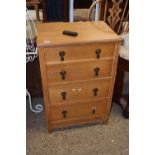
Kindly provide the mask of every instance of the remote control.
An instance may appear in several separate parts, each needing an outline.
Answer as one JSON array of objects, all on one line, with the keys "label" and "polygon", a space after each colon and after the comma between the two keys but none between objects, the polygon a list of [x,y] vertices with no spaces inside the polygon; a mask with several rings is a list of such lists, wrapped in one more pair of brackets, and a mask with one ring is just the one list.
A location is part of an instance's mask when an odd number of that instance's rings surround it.
[{"label": "remote control", "polygon": [[77,36],[78,34],[79,33],[67,30],[64,30],[63,33],[64,35]]}]

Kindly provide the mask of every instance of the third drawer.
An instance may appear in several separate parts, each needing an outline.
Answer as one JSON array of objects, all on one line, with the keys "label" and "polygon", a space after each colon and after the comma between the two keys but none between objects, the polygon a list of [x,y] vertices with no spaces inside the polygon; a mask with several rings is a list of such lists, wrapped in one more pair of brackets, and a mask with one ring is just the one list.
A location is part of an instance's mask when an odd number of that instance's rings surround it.
[{"label": "third drawer", "polygon": [[60,103],[60,102],[64,103],[70,101],[74,101],[86,99],[96,99],[106,97],[108,97],[109,90],[110,84],[110,78],[105,78],[107,79],[91,80],[79,82],[72,82],[64,84],[49,85],[49,92],[50,102],[53,104]]}]

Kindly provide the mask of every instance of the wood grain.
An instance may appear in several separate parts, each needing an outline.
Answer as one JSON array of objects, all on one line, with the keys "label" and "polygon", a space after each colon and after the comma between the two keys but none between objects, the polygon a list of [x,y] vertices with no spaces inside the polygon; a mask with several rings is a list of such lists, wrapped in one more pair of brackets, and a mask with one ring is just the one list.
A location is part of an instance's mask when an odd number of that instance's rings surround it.
[{"label": "wood grain", "polygon": [[46,120],[48,127],[48,132],[51,132],[52,128],[51,123],[50,124],[51,120],[50,113],[49,102],[50,104],[49,99],[49,95],[47,83],[47,80],[46,67],[45,63],[44,50],[43,48],[39,48],[38,53],[39,51],[39,56],[40,68],[41,72],[42,84],[44,99],[45,110]]},{"label": "wood grain", "polygon": [[[78,118],[90,116],[99,115],[104,115],[102,114],[106,112],[106,107],[107,105],[106,100],[97,100],[93,102],[89,101],[91,102],[83,102],[77,103],[70,105],[66,105],[62,104],[61,106],[54,106],[54,108],[51,104],[51,108],[52,114],[51,112],[52,119],[53,121],[60,120],[64,120],[72,118]],[[64,111],[68,112],[66,114],[66,118],[64,118],[63,111]],[[94,109],[94,114],[93,112]]]},{"label": "wood grain", "polygon": [[[58,83],[74,81],[81,80],[93,79],[97,79],[105,77],[111,77],[111,72],[113,59],[109,59],[103,60],[105,59],[101,59],[97,60],[92,60],[80,62],[78,61],[71,63],[66,63],[68,64],[61,63],[54,65],[47,66],[47,78],[49,83]],[[65,74],[63,77],[62,72],[65,72]],[[96,68],[100,70],[97,71],[95,70]],[[64,76],[65,78],[65,79],[63,78]]]},{"label": "wood grain", "polygon": [[92,124],[97,123],[103,123],[104,121],[104,116],[98,115],[94,115],[96,116],[89,116],[81,118],[73,118],[65,120],[60,120],[51,122],[51,123],[54,129],[55,128],[59,128],[64,127],[62,128],[66,127],[78,125],[90,124],[94,123]]},{"label": "wood grain", "polygon": [[[85,82],[82,81],[74,83],[62,84],[53,85],[50,87],[49,88],[49,94],[50,102],[54,104],[56,102],[61,102],[63,103],[65,101],[75,101],[81,99],[92,99],[97,98],[95,99],[102,97],[108,97],[109,88],[110,84],[110,79],[102,79],[98,80],[92,80]],[[66,99],[64,100],[61,94],[62,92],[66,92]],[[94,89],[96,88],[98,89],[97,96],[94,96],[94,92],[93,89]]]},{"label": "wood grain", "polygon": [[[49,64],[58,63],[62,63],[68,61],[88,59],[92,59],[93,58],[97,59],[96,56],[96,49],[101,49],[100,58],[111,57],[115,56],[114,55],[114,49],[115,47],[113,43],[109,43],[105,44],[102,43],[98,44],[92,44],[88,43],[90,44],[85,44],[77,46],[71,45],[73,46],[63,46],[48,48],[45,49],[45,55],[46,63]],[[65,52],[64,61],[62,62],[60,59],[59,51],[64,51]]]},{"label": "wood grain", "polygon": [[109,97],[108,102],[107,111],[106,122],[108,122],[109,117],[111,109],[112,102],[112,98],[114,86],[116,75],[117,69],[117,65],[118,61],[119,51],[120,43],[116,43],[115,49],[115,53],[114,58],[112,70],[112,77],[110,83],[109,92],[108,99]]},{"label": "wood grain", "polygon": [[[38,47],[47,47],[65,45],[79,44],[92,43],[107,42],[116,41],[120,41],[122,40],[121,37],[114,33],[112,29],[110,29],[108,25],[104,22],[102,21],[98,21],[100,22],[83,22],[65,23],[61,22],[43,23],[38,23],[36,27],[37,27],[37,43]],[[63,30],[67,30],[74,31],[78,32],[78,36],[76,37],[67,36],[62,34]]]}]

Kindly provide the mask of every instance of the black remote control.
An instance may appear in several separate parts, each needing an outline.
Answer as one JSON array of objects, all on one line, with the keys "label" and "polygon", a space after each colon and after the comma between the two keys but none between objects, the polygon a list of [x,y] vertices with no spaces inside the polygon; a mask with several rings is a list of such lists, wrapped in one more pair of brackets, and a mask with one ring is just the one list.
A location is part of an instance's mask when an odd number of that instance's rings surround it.
[{"label": "black remote control", "polygon": [[67,30],[64,30],[63,33],[64,35],[77,36],[78,34],[79,33]]}]

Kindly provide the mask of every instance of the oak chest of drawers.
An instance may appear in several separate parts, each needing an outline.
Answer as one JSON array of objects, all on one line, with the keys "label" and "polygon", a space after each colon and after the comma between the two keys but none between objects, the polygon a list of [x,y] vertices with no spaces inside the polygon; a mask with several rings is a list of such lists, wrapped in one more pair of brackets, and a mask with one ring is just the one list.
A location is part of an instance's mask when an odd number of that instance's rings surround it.
[{"label": "oak chest of drawers", "polygon": [[[39,53],[39,57],[43,89],[44,97],[45,111],[48,127],[48,131],[51,132],[53,128],[68,126],[72,125],[83,124],[91,122],[103,121],[103,123],[107,123],[109,118],[111,106],[113,90],[116,72],[118,56],[118,52],[121,38],[112,31],[105,23],[100,21],[101,22],[88,22],[66,23],[61,22],[51,23],[43,23],[37,25],[37,45]],[[77,37],[63,35],[62,32],[64,30],[69,30],[79,32]]]}]

